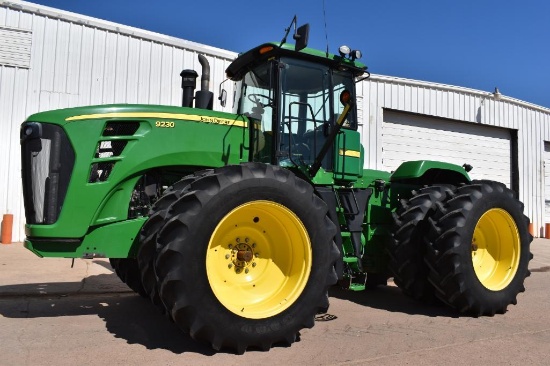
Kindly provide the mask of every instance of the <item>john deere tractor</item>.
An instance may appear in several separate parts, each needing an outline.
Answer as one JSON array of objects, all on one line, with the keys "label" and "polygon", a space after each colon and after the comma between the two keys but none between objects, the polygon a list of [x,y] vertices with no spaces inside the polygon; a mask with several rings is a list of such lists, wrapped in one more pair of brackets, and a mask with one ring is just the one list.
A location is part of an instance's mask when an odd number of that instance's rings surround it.
[{"label": "john deere tractor", "polygon": [[[241,354],[249,348],[269,349],[276,343],[293,343],[301,329],[313,327],[316,315],[328,311],[328,288],[336,284],[352,291],[383,285],[390,277],[406,294],[420,300],[444,302],[459,312],[476,316],[506,312],[508,304],[515,304],[528,272],[531,238],[522,205],[505,185],[494,181],[472,181],[464,167],[436,161],[408,161],[392,172],[364,169],[364,149],[361,143],[355,101],[355,83],[369,75],[364,65],[357,61],[361,53],[342,46],[336,55],[307,48],[308,25],[296,28],[295,18],[281,42],[265,43],[239,55],[226,70],[227,77],[235,83],[235,113],[213,112],[213,94],[209,90],[209,67],[205,56],[198,56],[202,65],[201,89],[195,92],[196,71],[182,71],[183,106],[134,105],[122,104],[62,109],[33,114],[21,126],[22,174],[26,219],[26,247],[41,257],[108,258],[121,280],[142,296],[150,299],[192,338],[210,343],[214,349],[229,349]],[[285,41],[293,24],[295,45]],[[225,105],[227,92],[220,91],[221,105]]]}]

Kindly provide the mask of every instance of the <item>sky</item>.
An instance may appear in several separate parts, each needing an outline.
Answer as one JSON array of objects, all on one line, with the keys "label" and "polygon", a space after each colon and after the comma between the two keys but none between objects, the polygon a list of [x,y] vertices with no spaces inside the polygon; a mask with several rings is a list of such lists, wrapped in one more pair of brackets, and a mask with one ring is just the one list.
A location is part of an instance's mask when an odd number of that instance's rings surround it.
[{"label": "sky", "polygon": [[496,86],[503,95],[550,108],[550,0],[376,0],[357,0],[348,2],[339,0],[290,0],[268,1],[232,0],[180,1],[110,0],[34,0],[30,2],[127,25],[236,52],[243,52],[264,42],[280,41],[295,14],[299,24],[310,23],[309,47],[326,50],[328,44],[329,52],[337,53],[338,47],[344,44],[363,53],[361,60],[371,73],[440,83],[493,92]]}]

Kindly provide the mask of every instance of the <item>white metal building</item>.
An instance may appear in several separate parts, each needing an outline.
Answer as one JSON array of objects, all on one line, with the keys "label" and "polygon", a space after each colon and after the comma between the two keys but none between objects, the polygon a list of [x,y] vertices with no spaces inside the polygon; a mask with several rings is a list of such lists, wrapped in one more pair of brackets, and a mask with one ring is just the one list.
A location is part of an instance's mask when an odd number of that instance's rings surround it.
[{"label": "white metal building", "polygon": [[[131,103],[181,105],[182,94],[180,72],[184,69],[202,70],[197,57],[199,53],[206,55],[211,67],[211,90],[217,94],[217,87],[225,78],[225,70],[237,53],[101,20],[25,2],[0,1],[0,216],[7,213],[14,214],[13,242],[24,239],[24,212],[20,174],[19,125],[31,114],[40,111],[68,107],[113,103]],[[220,110],[219,100],[214,99],[214,110]],[[233,86],[226,83],[226,90]]]},{"label": "white metal building", "polygon": [[[179,74],[183,69],[201,70],[197,57],[198,53],[206,54],[211,66],[211,89],[217,96],[218,86],[225,78],[225,69],[237,53],[26,2],[0,1],[0,215],[10,213],[14,215],[13,241],[23,240],[24,215],[20,177],[19,125],[29,114],[50,109],[96,104],[117,103],[134,103],[180,105],[182,92]],[[550,109],[492,93],[458,87],[377,75],[359,84],[359,115],[366,154],[365,167],[392,171],[403,161],[420,159],[443,160],[461,165],[467,163],[474,167],[470,175],[475,179],[492,179],[500,181],[517,191],[533,224],[534,236],[543,236],[545,223],[550,221]],[[214,110],[222,110],[215,97]],[[225,83],[226,90],[233,87]]]},{"label": "white metal building", "polygon": [[519,194],[519,198],[525,205],[525,213],[531,219],[533,235],[543,237],[545,224],[550,222],[550,109],[494,93],[452,86],[378,75],[374,75],[361,85],[363,100],[362,104],[363,140],[367,156],[366,167],[392,171],[403,161],[425,159],[445,161],[461,165],[467,163],[475,167],[470,173],[471,179],[490,179],[503,182]]}]

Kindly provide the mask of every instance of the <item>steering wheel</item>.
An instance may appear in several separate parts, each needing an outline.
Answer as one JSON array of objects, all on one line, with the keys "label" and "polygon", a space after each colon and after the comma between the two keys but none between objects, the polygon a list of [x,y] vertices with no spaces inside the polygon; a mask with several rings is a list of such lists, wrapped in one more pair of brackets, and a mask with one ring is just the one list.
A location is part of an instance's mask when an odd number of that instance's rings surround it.
[{"label": "steering wheel", "polygon": [[[259,104],[263,107],[270,105],[273,101],[273,99],[266,95],[253,93],[248,95],[248,98],[251,102]],[[261,98],[265,99],[269,102],[267,104],[261,103],[259,99],[261,99]]]}]

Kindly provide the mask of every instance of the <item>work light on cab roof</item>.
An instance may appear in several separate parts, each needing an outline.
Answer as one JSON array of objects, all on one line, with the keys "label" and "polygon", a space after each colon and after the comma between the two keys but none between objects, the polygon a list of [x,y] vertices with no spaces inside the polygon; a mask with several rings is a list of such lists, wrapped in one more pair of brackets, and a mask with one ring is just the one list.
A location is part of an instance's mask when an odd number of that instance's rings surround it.
[{"label": "work light on cab roof", "polygon": [[347,45],[343,45],[339,47],[339,52],[341,57],[345,58],[347,57],[351,60],[353,61],[362,57],[362,52],[359,50],[351,50]]}]

